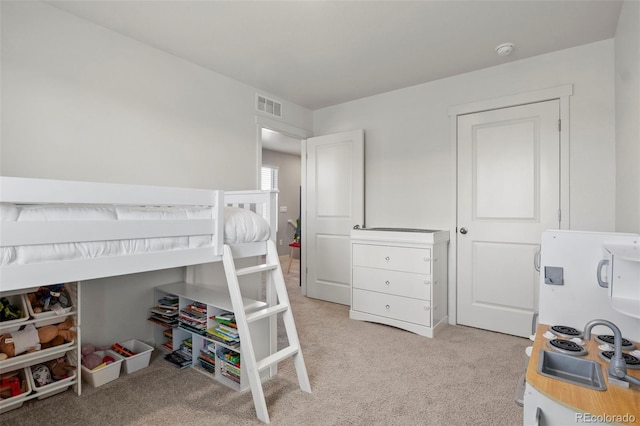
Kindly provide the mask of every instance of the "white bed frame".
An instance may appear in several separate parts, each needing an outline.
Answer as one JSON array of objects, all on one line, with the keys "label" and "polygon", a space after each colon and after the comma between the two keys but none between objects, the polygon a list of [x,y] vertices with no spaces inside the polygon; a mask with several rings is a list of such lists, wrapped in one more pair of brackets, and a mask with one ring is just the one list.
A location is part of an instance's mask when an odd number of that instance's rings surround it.
[{"label": "white bed frame", "polygon": [[[5,292],[35,287],[47,284],[77,281],[221,261],[223,250],[223,206],[231,205],[250,209],[265,218],[271,227],[271,239],[275,241],[277,226],[277,191],[229,191],[114,184],[7,177],[0,177],[0,202],[18,204],[48,204],[154,206],[208,206],[213,208],[213,219],[116,221],[104,221],[0,222],[0,247],[25,245],[116,240],[181,236],[212,235],[212,247],[194,248],[131,255],[113,256],[87,259],[4,266],[0,267],[0,291]],[[232,245],[233,257],[246,257],[266,254],[266,242]]]}]

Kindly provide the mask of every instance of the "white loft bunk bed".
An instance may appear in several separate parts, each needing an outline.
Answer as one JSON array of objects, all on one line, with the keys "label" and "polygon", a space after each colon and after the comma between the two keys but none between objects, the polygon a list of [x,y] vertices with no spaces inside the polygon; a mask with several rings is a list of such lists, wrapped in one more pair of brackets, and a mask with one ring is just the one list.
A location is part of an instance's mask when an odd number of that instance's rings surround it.
[{"label": "white loft bunk bed", "polygon": [[[258,417],[265,422],[269,422],[259,373],[269,367],[273,372],[278,362],[291,356],[294,360],[301,388],[306,391],[310,389],[275,245],[277,221],[276,193],[269,191],[228,191],[66,181],[8,177],[0,177],[0,292],[8,294],[48,284],[78,281],[214,262],[223,261],[231,298],[242,342],[242,357],[249,371],[249,379]],[[258,312],[245,312],[237,278],[241,274],[267,272],[266,306]],[[250,336],[248,322],[269,317],[271,320],[271,355],[264,360],[255,360]],[[275,313],[283,312],[290,344],[287,350],[276,351]],[[237,271],[233,259],[266,255],[267,263]],[[186,281],[193,275],[192,268],[187,268]]]},{"label": "white loft bunk bed", "polygon": [[[222,260],[224,237],[224,206],[228,204],[240,208],[251,209],[263,218],[271,229],[275,229],[277,219],[275,193],[258,191],[226,191],[81,182],[5,177],[0,177],[0,202],[2,225],[0,236],[1,291],[6,291],[32,287],[47,283],[76,281],[220,261]],[[252,233],[263,241],[253,242],[241,232],[235,232],[235,241],[228,241],[233,247],[234,256],[243,257],[267,254],[265,233]],[[269,237],[275,241],[275,232]],[[243,222],[238,227],[247,227]]]}]

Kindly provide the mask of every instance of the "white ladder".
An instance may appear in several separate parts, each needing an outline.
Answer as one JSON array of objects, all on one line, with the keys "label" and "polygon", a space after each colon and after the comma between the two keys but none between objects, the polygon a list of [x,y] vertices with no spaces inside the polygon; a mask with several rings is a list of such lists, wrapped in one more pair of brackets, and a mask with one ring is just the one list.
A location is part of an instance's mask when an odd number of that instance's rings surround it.
[{"label": "white ladder", "polygon": [[[275,242],[268,240],[266,263],[240,269],[236,269],[231,249],[228,245],[224,245],[223,263],[241,344],[241,362],[246,368],[258,419],[266,423],[270,421],[259,373],[292,356],[300,388],[306,392],[311,392],[310,384],[300,345],[282,272]],[[289,344],[286,348],[276,351],[262,360],[257,361],[249,328],[249,323],[270,317],[275,320],[276,314],[283,312],[283,320]],[[238,279],[239,276],[264,272],[268,272],[267,283],[267,307],[247,314],[244,307]],[[277,301],[273,300],[270,287],[271,282],[276,293]]]}]

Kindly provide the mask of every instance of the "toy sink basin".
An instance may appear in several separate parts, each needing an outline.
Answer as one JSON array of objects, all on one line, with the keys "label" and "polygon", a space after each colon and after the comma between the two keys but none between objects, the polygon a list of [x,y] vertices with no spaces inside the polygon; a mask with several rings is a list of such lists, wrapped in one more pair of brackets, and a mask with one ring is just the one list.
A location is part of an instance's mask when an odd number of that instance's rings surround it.
[{"label": "toy sink basin", "polygon": [[540,350],[537,372],[544,376],[559,380],[576,385],[596,390],[606,390],[605,382],[600,364],[594,361],[573,356],[544,350]]}]

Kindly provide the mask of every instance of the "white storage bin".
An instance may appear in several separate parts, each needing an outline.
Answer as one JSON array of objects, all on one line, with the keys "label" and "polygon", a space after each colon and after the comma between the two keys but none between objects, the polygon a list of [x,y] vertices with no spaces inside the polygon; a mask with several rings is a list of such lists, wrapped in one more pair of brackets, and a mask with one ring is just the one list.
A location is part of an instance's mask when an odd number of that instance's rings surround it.
[{"label": "white storage bin", "polygon": [[[26,368],[19,371],[19,375],[21,380],[21,388],[22,392],[18,395],[7,398],[0,401],[0,413],[4,413],[13,409],[18,408],[22,406],[26,398],[32,391],[31,385],[28,379],[28,373]],[[6,377],[8,375],[3,373],[2,377]]]},{"label": "white storage bin", "polygon": [[38,321],[38,327],[46,325],[57,324],[64,321],[67,316],[63,314],[69,313],[73,308],[73,306],[69,306],[65,308],[61,308],[56,310],[52,310],[36,313],[33,307],[29,301],[28,295],[25,295],[25,302],[28,309],[29,315],[35,319],[39,320],[51,318],[45,321]]},{"label": "white storage bin", "polygon": [[82,365],[81,368],[82,379],[93,387],[97,387],[117,379],[120,375],[121,364],[124,358],[109,349],[105,351],[96,351],[95,353],[102,358],[106,355],[112,356],[115,360],[114,362],[96,370],[91,370]]},{"label": "white storage bin", "polygon": [[135,339],[132,339],[122,342],[117,343],[137,354],[129,357],[124,357],[123,363],[124,367],[124,373],[129,374],[149,366],[152,350],[153,352],[153,347],[145,343]]},{"label": "white storage bin", "polygon": [[18,306],[22,312],[22,316],[18,319],[3,321],[0,322],[0,326],[2,326],[2,334],[11,332],[19,330],[22,324],[21,323],[29,319],[29,313],[27,307],[27,303],[23,293],[18,295],[6,296],[6,298],[10,304]]},{"label": "white storage bin", "polygon": [[33,377],[33,371],[31,368],[35,366],[27,367],[27,374],[32,390],[38,394],[37,398],[41,399],[61,393],[67,390],[72,383],[71,383],[77,376],[76,370],[72,370],[68,372],[68,377],[50,383],[42,386],[38,386]]}]

